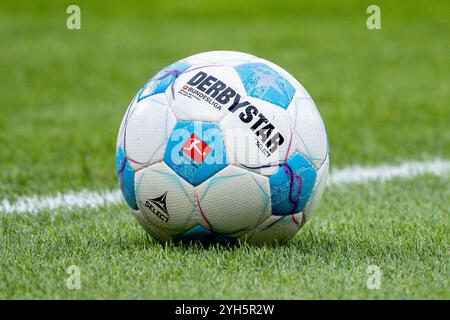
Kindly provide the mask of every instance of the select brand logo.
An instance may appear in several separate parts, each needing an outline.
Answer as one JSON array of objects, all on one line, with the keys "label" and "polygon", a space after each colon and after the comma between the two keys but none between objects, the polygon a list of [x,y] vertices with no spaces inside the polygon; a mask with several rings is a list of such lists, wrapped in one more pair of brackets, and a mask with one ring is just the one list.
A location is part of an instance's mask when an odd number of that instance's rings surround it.
[{"label": "select brand logo", "polygon": [[195,96],[196,99],[205,101],[214,107],[219,110],[223,107],[227,107],[228,111],[237,115],[242,123],[247,124],[249,129],[253,132],[256,138],[256,143],[259,149],[269,158],[285,140],[278,130],[258,108],[250,102],[243,99],[240,94],[222,81],[213,76],[207,74],[206,72],[200,71],[189,80],[178,93],[185,95]]},{"label": "select brand logo", "polygon": [[167,195],[167,190],[164,194],[156,198],[146,200],[145,204],[144,204],[153,214],[166,223],[169,221],[170,217],[169,213],[168,213],[166,201]]}]

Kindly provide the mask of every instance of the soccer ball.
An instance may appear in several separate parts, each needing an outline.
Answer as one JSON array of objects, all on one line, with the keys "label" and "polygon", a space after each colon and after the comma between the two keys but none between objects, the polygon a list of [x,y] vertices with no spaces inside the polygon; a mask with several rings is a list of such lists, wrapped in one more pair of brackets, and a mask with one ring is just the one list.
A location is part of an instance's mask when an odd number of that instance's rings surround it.
[{"label": "soccer ball", "polygon": [[311,97],[299,82],[285,70],[271,62],[248,54],[230,51],[214,51],[194,55],[167,66],[150,79],[132,100],[121,123],[117,141],[116,154],[117,171],[120,188],[127,203],[144,229],[157,240],[164,241],[197,240],[229,243],[239,240],[255,243],[282,243],[293,237],[314,212],[326,185],[329,163],[327,134],[323,121]]}]

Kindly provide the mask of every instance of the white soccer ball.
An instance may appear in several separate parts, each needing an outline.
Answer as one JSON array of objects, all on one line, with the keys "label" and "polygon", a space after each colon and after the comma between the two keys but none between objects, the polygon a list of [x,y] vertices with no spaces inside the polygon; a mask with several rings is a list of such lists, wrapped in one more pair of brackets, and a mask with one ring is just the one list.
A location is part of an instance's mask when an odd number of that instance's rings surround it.
[{"label": "white soccer ball", "polygon": [[122,121],[117,140],[116,159],[119,184],[126,202],[133,210],[137,219],[147,232],[160,241],[196,240],[233,242],[239,239],[252,243],[282,243],[293,237],[314,211],[325,188],[329,165],[328,144],[325,126],[312,98],[297,80],[282,68],[266,60],[244,53],[228,51],[214,51],[194,55],[167,66],[150,79],[132,100]]}]

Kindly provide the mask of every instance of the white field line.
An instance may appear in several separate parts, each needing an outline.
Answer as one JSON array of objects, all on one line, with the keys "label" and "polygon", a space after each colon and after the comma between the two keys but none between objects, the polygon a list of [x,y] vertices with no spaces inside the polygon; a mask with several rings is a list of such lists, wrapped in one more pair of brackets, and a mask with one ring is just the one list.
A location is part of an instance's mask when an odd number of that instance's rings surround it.
[{"label": "white field line", "polygon": [[[96,191],[82,190],[80,191],[70,191],[49,196],[32,196],[22,197],[13,202],[3,199],[0,203],[0,214],[23,213],[37,213],[41,211],[48,210],[64,209],[69,211],[73,209],[85,208],[94,209],[123,202],[121,194],[119,190],[111,191],[106,190],[102,191]],[[403,178],[407,179],[424,174],[432,174],[438,176],[447,175],[450,171],[450,161],[439,159],[423,162],[417,161],[410,161],[404,162],[398,165],[390,165],[386,164],[374,167],[354,166],[338,170],[333,170],[330,175],[328,181],[328,186],[338,186],[355,183],[362,183],[370,181],[378,181],[383,182],[395,178]]]},{"label": "white field line", "polygon": [[0,203],[0,214],[21,213],[37,213],[44,210],[48,210],[63,209],[70,210],[78,208],[85,208],[96,209],[105,206],[121,202],[122,200],[122,196],[120,190],[112,191],[97,191],[81,190],[79,191],[70,191],[49,196],[35,196],[22,197],[13,202],[3,199]]},{"label": "white field line", "polygon": [[374,180],[382,182],[396,178],[404,178],[406,179],[425,174],[432,174],[439,177],[440,176],[448,174],[450,170],[450,160],[435,159],[430,161],[405,161],[398,165],[394,165],[384,164],[379,166],[373,167],[354,166],[332,171],[328,180],[328,185],[343,185],[353,183],[361,183]]}]

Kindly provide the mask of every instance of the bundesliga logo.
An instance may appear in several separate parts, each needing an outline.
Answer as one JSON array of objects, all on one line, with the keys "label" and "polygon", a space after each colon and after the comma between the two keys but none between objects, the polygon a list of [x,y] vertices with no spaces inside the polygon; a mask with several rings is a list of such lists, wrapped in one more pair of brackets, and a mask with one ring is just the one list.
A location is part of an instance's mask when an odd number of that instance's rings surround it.
[{"label": "bundesliga logo", "polygon": [[211,151],[212,150],[204,141],[199,138],[194,134],[191,134],[190,138],[185,143],[182,148],[183,152],[193,159],[196,163],[201,164]]}]

